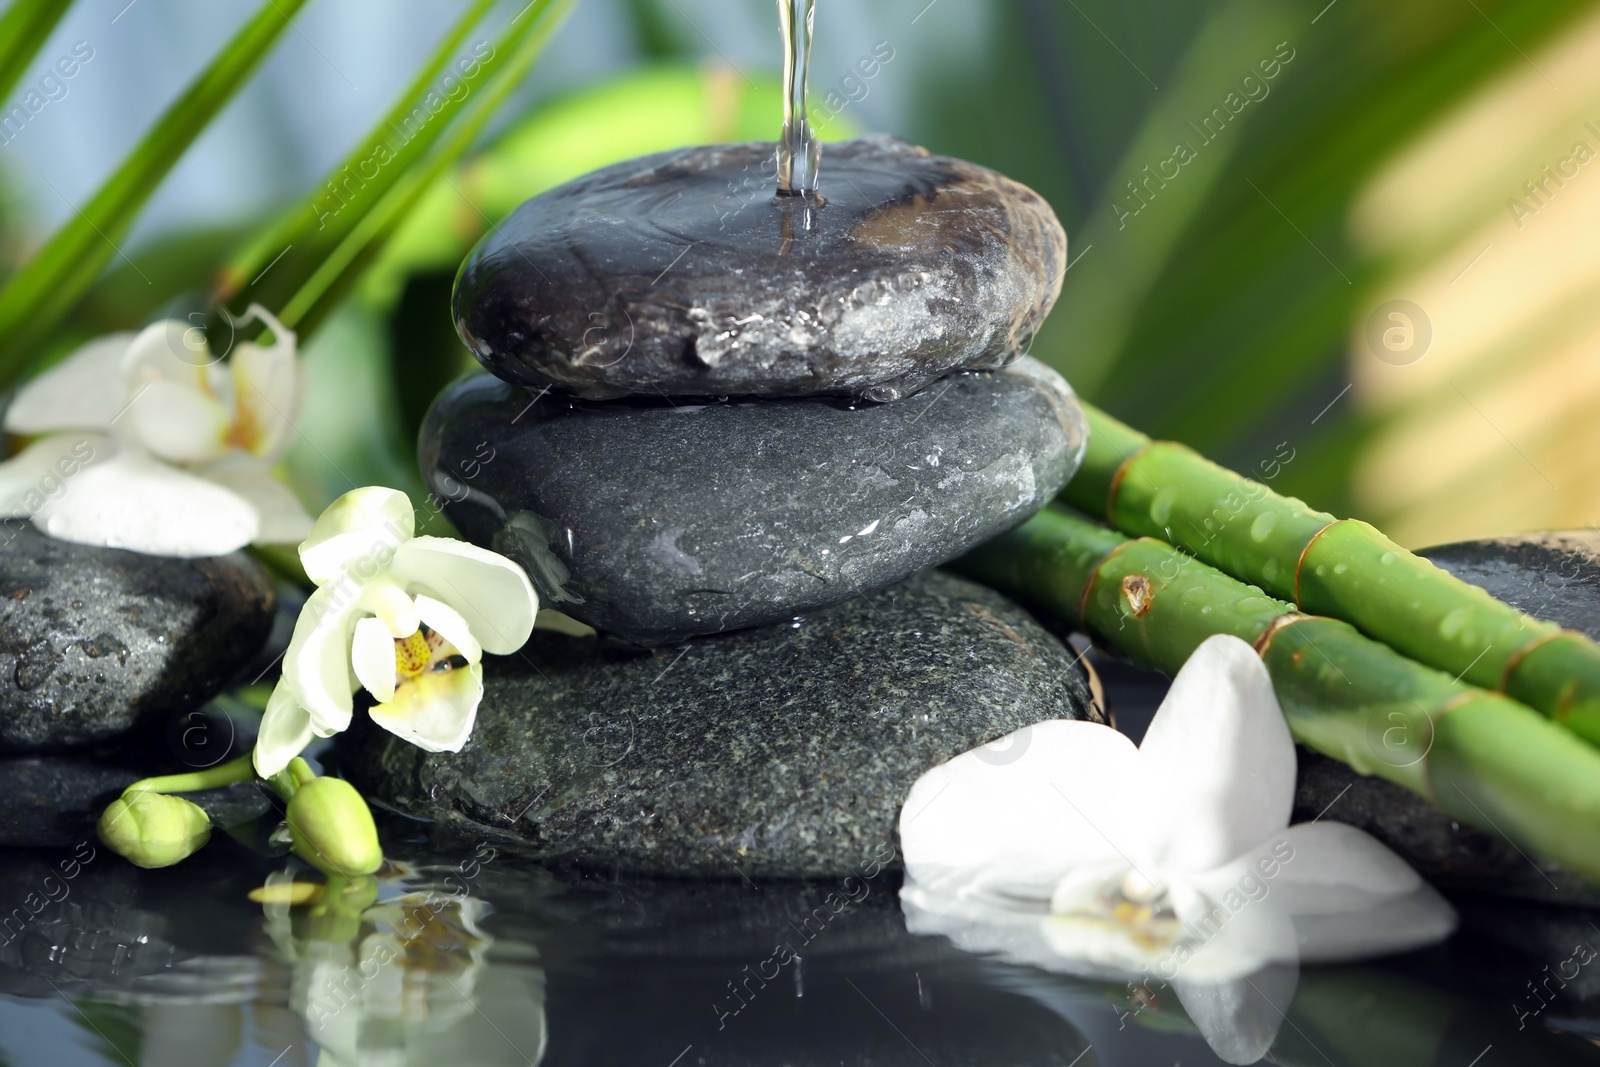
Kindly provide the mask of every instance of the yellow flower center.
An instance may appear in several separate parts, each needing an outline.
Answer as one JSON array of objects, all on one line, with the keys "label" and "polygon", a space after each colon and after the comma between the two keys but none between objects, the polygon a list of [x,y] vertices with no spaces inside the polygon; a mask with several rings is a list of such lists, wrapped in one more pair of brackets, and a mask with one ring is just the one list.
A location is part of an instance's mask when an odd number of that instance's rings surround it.
[{"label": "yellow flower center", "polygon": [[1121,882],[1104,886],[1091,901],[1056,915],[1056,921],[1085,928],[1120,934],[1146,952],[1159,951],[1176,943],[1182,935],[1182,929],[1165,886],[1150,882],[1136,872],[1130,872]]},{"label": "yellow flower center", "polygon": [[433,655],[433,651],[427,635],[420,629],[407,637],[394,640],[395,650],[397,682],[413,679],[419,676],[426,670]]}]

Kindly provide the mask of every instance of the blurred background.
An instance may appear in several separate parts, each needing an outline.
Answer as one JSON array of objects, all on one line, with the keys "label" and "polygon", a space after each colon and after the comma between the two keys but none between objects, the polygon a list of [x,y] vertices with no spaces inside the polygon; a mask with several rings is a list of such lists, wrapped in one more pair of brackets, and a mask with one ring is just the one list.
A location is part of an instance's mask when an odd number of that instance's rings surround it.
[{"label": "blurred background", "polygon": [[[1600,5],[1563,0],[1190,0],[880,0],[851,4],[820,0],[811,97],[829,139],[876,129],[988,165],[1036,188],[1069,230],[1071,259],[1059,305],[1032,349],[1098,404],[1150,433],[1175,438],[1320,507],[1372,520],[1408,546],[1600,521],[1600,121]],[[363,281],[307,348],[313,396],[289,468],[312,511],[354,484],[382,482],[420,491],[411,446],[431,395],[469,363],[450,326],[447,299],[456,264],[482,232],[528,196],[606,162],[687,143],[777,137],[781,49],[772,0],[583,0],[474,152],[436,183]],[[313,0],[250,83],[170,175],[71,324],[60,345],[194,303],[247,233],[309,195],[378,118],[465,4],[463,0]],[[79,0],[4,107],[37,90],[44,104],[0,131],[0,258],[13,265],[76,211],[155,118],[257,7],[253,0]]]}]

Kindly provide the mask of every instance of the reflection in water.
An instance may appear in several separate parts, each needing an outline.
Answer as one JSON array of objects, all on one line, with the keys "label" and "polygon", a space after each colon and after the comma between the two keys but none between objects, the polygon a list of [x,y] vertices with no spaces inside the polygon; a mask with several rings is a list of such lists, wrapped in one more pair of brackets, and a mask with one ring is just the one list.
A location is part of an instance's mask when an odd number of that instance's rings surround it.
[{"label": "reflection in water", "polygon": [[[0,1061],[13,1067],[244,1067],[391,1064],[665,1067],[688,1048],[677,1067],[927,1067],[1160,1067],[1219,1063],[1201,1033],[1219,1018],[1243,1033],[1236,1004],[1218,997],[1209,1016],[1167,986],[1057,974],[954,949],[945,938],[908,934],[893,874],[883,872],[807,941],[798,932],[841,884],[676,881],[545,869],[503,853],[469,879],[459,860],[473,851],[454,841],[431,846],[398,821],[384,833],[418,861],[362,892],[352,885],[336,907],[252,905],[245,895],[270,877],[270,867],[222,844],[165,873],[93,861],[73,880],[71,895],[43,910],[0,949]],[[1600,1061],[1600,1049],[1572,1034],[1600,1016],[1584,998],[1600,998],[1577,980],[1520,1030],[1512,1006],[1547,962],[1565,959],[1594,915],[1577,909],[1487,907],[1464,910],[1470,928],[1449,946],[1378,967],[1305,968],[1292,990],[1249,976],[1286,1015],[1271,1055],[1280,1065],[1349,1067],[1434,1062],[1464,1067],[1490,1043],[1495,1049],[1479,1063],[1585,1064]],[[21,900],[61,856],[0,853],[0,899]],[[774,945],[787,941],[804,957],[766,981]]]},{"label": "reflection in water", "polygon": [[[487,955],[496,941],[479,926],[489,905],[466,894],[459,880],[396,879],[384,886],[367,877],[349,881],[330,879],[319,898],[297,908],[284,901],[263,903],[269,935],[291,970],[288,1005],[303,1021],[305,1036],[322,1050],[318,1067],[364,1067],[369,1064],[433,1066],[453,1060],[473,1064],[534,1065],[544,1058],[547,1040],[544,1009],[544,975],[533,946],[502,945],[492,969]],[[269,881],[269,890],[288,887],[285,876]]]}]

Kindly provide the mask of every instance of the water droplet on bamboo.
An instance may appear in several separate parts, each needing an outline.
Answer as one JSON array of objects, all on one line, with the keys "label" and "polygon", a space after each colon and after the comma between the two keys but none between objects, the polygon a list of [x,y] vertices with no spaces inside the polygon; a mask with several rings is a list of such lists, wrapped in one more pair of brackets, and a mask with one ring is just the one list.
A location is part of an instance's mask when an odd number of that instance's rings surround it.
[{"label": "water droplet on bamboo", "polygon": [[1277,514],[1273,512],[1264,512],[1253,521],[1250,530],[1250,535],[1253,540],[1258,543],[1264,542],[1271,534],[1277,523]]},{"label": "water droplet on bamboo", "polygon": [[1177,491],[1170,487],[1162,487],[1152,500],[1150,507],[1150,515],[1154,523],[1158,526],[1164,526],[1170,519],[1172,510],[1177,498]]}]

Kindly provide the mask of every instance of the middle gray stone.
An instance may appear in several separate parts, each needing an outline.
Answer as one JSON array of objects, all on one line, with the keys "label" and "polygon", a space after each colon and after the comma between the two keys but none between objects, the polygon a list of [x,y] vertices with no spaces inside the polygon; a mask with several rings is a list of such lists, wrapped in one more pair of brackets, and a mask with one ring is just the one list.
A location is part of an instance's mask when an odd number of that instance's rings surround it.
[{"label": "middle gray stone", "polygon": [[466,379],[445,390],[426,420],[419,445],[422,470],[464,537],[513,558],[527,570],[544,602],[603,631],[649,645],[777,621],[892,584],[923,568],[947,561],[1027,519],[1063,487],[1080,462],[1088,429],[1075,396],[1059,374],[1025,357],[1002,371],[956,375],[916,397],[890,404],[858,406],[828,398],[683,404],[637,401],[587,402],[556,394],[536,394],[485,376]]}]

